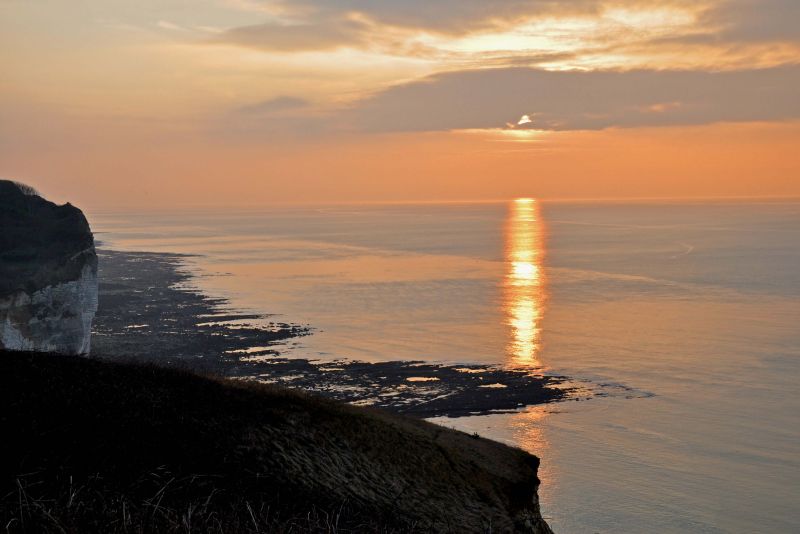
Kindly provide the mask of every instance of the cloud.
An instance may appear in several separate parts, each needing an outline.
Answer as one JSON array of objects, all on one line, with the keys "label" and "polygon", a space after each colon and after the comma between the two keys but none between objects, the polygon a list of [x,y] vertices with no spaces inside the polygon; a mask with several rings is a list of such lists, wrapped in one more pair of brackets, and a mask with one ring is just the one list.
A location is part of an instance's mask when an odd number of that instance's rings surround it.
[{"label": "cloud", "polygon": [[559,17],[597,15],[610,8],[632,9],[663,8],[673,6],[697,9],[706,12],[702,22],[723,26],[728,36],[748,40],[797,40],[800,36],[800,2],[795,0],[539,0],[280,0],[267,3],[281,7],[286,12],[336,18],[351,13],[357,13],[382,24],[442,32],[461,33],[490,28],[501,28],[511,22],[543,16]]},{"label": "cloud", "polygon": [[[271,51],[293,51],[326,50],[342,47],[370,47],[378,43],[398,45],[398,40],[387,34],[411,36],[416,31],[456,36],[489,29],[502,31],[518,23],[538,16],[597,15],[607,0],[366,0],[272,0],[259,3],[266,12],[277,14],[285,24],[269,23],[235,27],[223,32],[215,41]],[[631,3],[657,5],[658,0],[627,0]],[[398,46],[399,52],[408,52],[404,47]],[[249,10],[254,8],[252,2],[247,5]]]},{"label": "cloud", "polygon": [[274,98],[253,104],[243,106],[237,109],[235,113],[249,116],[256,115],[264,115],[287,111],[296,110],[308,107],[310,103],[306,100],[301,98],[289,96],[280,96]]},{"label": "cloud", "polygon": [[797,88],[800,84],[800,65],[774,68],[720,72],[639,70],[635,71],[565,71],[557,72],[526,68],[504,68],[451,72],[392,87],[359,102],[340,117],[352,129],[375,132],[424,131],[494,128],[516,123],[526,114],[530,121],[516,126],[545,130],[595,130],[607,128],[706,124],[727,121],[770,121],[800,118],[800,101],[797,97]]},{"label": "cloud", "polygon": [[295,10],[300,13],[312,13],[318,16],[335,17],[350,13],[358,13],[380,23],[388,25],[445,32],[460,33],[497,26],[518,19],[553,13],[565,14],[574,13],[588,14],[596,12],[603,2],[599,0],[399,0],[284,0],[278,3],[288,11]]},{"label": "cloud", "polygon": [[[568,42],[577,40],[596,48],[600,43],[618,53],[633,45],[652,46],[694,46],[730,48],[761,43],[800,43],[800,1],[795,0],[301,0],[250,0],[249,7],[256,1],[273,22],[231,28],[215,37],[214,41],[275,52],[330,50],[345,47],[376,50],[400,56],[419,55],[419,35],[435,35],[445,43],[442,50],[424,49],[425,56],[447,58],[446,42],[470,35],[512,33],[535,20],[548,24]],[[579,21],[614,22],[617,26],[607,35],[596,35]],[[650,16],[650,23],[663,19],[659,33],[640,28],[637,17]],[[671,25],[664,13],[684,14],[684,25]],[[564,49],[530,50],[534,58],[526,64],[532,65],[540,54],[564,52]],[[558,20],[573,22],[574,26],[559,29]],[[502,52],[503,39],[498,39],[495,52]],[[598,38],[605,39],[604,43],[594,42]],[[613,17],[623,15],[618,21]]]},{"label": "cloud", "polygon": [[349,46],[358,46],[364,44],[367,25],[360,21],[348,19],[337,19],[324,21],[293,24],[283,24],[269,23],[235,27],[222,32],[215,37],[212,42],[230,44],[278,52],[295,52],[317,50],[329,50]]},{"label": "cloud", "polygon": [[718,36],[722,39],[741,42],[748,42],[759,41],[763,42],[790,41],[796,42],[800,41],[800,0],[724,0],[706,12],[702,23],[720,25],[722,29]]},{"label": "cloud", "polygon": [[318,108],[310,101],[299,97],[283,95],[233,109],[217,117],[209,126],[214,137],[238,141],[247,140],[272,140],[276,138],[310,138],[327,134],[333,123],[330,119],[330,112]]},{"label": "cloud", "polygon": [[186,28],[166,20],[159,20],[156,24],[156,26],[162,29],[173,31],[186,31]]}]

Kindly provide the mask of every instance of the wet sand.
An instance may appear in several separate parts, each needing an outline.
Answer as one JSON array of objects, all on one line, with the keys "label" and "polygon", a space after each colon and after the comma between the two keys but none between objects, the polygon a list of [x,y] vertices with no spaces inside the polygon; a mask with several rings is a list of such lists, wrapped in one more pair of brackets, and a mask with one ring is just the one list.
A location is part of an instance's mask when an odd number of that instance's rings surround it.
[{"label": "wet sand", "polygon": [[345,360],[311,360],[286,357],[285,350],[298,336],[313,335],[312,327],[270,320],[269,316],[240,313],[231,309],[226,300],[205,296],[191,286],[192,275],[184,267],[185,255],[99,250],[100,298],[94,329],[92,355],[103,359],[149,361],[160,365],[181,367],[244,380],[257,380],[309,391],[330,398],[359,405],[370,405],[418,417],[463,416],[512,411],[531,405],[567,399],[573,392],[565,377],[545,376],[535,371],[472,365],[440,365],[423,362],[401,361],[373,363]]}]

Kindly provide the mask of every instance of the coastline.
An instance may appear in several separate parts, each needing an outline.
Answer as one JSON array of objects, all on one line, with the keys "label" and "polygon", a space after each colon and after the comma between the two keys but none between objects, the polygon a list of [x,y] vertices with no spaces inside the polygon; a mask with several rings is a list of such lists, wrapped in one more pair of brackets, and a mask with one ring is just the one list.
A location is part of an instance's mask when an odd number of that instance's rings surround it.
[{"label": "coastline", "polygon": [[283,357],[281,345],[299,336],[313,335],[312,327],[269,321],[269,316],[241,313],[230,309],[226,299],[208,297],[190,286],[193,274],[182,268],[186,255],[145,252],[124,252],[100,249],[98,253],[100,286],[99,307],[95,320],[92,356],[99,359],[150,362],[244,380],[278,384],[356,405],[367,405],[418,417],[456,417],[511,412],[528,406],[567,399],[573,390],[565,385],[566,377],[546,376],[526,370],[483,365],[449,365],[411,361],[396,361],[373,363],[349,360],[316,360]]}]

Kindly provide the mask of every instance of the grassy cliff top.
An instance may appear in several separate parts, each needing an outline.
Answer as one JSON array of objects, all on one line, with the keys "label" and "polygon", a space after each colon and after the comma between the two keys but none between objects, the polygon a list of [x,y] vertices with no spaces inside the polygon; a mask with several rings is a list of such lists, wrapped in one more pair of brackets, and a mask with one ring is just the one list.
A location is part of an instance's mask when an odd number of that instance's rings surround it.
[{"label": "grassy cliff top", "polygon": [[0,429],[7,447],[0,470],[0,518],[11,532],[112,532],[116,531],[233,532],[319,531],[326,532],[425,531],[459,532],[506,531],[550,532],[539,516],[536,492],[538,459],[524,451],[417,420],[364,408],[358,408],[279,388],[218,379],[145,365],[117,364],[76,357],[0,352]]}]

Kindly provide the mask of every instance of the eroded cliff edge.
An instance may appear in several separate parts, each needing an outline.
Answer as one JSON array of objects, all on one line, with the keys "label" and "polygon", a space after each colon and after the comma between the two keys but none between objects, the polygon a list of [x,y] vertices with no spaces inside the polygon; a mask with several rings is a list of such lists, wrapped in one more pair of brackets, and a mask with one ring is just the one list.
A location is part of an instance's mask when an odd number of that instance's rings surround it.
[{"label": "eroded cliff edge", "polygon": [[0,352],[0,429],[8,452],[0,460],[0,520],[13,532],[376,532],[516,532],[547,534],[551,531],[540,515],[537,495],[539,459],[519,449],[429,423],[375,409],[350,406],[274,386],[218,379],[147,365],[116,364],[87,358]]},{"label": "eroded cliff edge", "polygon": [[32,188],[10,181],[0,180],[0,348],[66,354],[86,354],[90,351],[91,328],[98,301],[97,262],[93,236],[88,223],[81,210],[69,204],[59,206],[42,198]]}]

